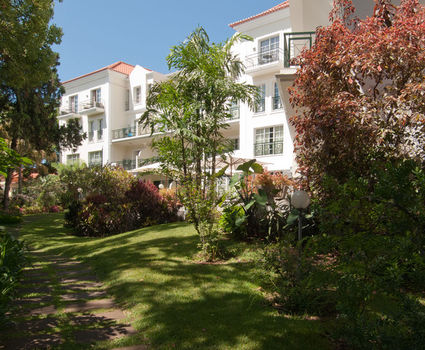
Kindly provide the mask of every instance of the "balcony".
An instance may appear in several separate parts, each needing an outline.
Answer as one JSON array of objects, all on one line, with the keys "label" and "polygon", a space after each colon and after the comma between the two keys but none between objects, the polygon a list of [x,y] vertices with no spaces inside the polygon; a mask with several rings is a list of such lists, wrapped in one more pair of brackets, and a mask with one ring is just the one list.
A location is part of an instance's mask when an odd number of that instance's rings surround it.
[{"label": "balcony", "polygon": [[255,156],[274,155],[278,155],[283,154],[283,142],[282,140],[280,141],[269,142],[259,143],[255,143],[254,146],[254,154]]},{"label": "balcony", "polygon": [[113,140],[132,137],[136,136],[136,127],[128,127],[124,128],[112,130],[112,140]]},{"label": "balcony", "polygon": [[315,36],[315,32],[294,32],[290,33],[284,33],[284,68],[296,68],[299,64],[296,59],[299,55],[304,49],[310,49],[313,44]]},{"label": "balcony", "polygon": [[125,159],[120,161],[115,162],[117,166],[121,167],[125,170],[132,170],[136,168],[137,167],[137,163],[136,160],[129,159]]},{"label": "balcony", "polygon": [[284,59],[283,50],[279,48],[275,48],[270,50],[264,51],[250,55],[245,58],[246,73],[250,74],[254,74],[258,72],[262,74],[270,70],[271,72],[283,67],[283,61]]},{"label": "balcony", "polygon": [[104,113],[104,105],[102,101],[103,100],[97,101],[94,99],[88,99],[90,100],[83,101],[79,103],[79,113],[82,114],[89,115],[93,115],[97,114]]},{"label": "balcony", "polygon": [[80,118],[80,116],[78,113],[78,108],[77,110],[74,106],[72,107],[61,107],[59,110],[59,115],[58,117],[62,119],[75,118]]}]

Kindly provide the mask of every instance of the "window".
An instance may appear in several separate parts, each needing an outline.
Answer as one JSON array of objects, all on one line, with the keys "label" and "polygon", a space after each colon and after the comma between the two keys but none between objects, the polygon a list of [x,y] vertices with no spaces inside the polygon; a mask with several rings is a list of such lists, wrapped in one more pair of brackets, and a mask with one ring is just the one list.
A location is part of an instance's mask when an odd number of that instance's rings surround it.
[{"label": "window", "polygon": [[69,154],[71,155],[67,155],[67,162],[65,162],[69,165],[77,163],[79,163],[79,154]]},{"label": "window", "polygon": [[282,103],[279,92],[278,85],[276,82],[274,85],[273,108],[273,110],[281,109],[282,107]]},{"label": "window", "polygon": [[231,105],[230,108],[230,113],[231,115],[230,120],[235,120],[240,119],[240,110],[239,101],[237,101],[233,100]]},{"label": "window", "polygon": [[279,36],[275,36],[275,37],[270,38],[260,41],[260,47],[259,64],[265,64],[279,60]]},{"label": "window", "polygon": [[141,88],[142,87],[138,86],[134,88],[133,93],[133,101],[136,105],[137,104],[141,103]]},{"label": "window", "polygon": [[257,113],[264,112],[265,110],[265,102],[266,88],[265,84],[261,84],[263,85],[257,86],[259,91],[259,98],[260,98],[256,106],[255,111]]},{"label": "window", "polygon": [[126,91],[125,100],[125,111],[128,111],[130,106],[130,90],[127,89]]},{"label": "window", "polygon": [[69,104],[70,112],[77,113],[78,113],[78,95],[74,95],[69,97]]},{"label": "window", "polygon": [[103,119],[99,119],[98,122],[97,138],[98,140],[102,140],[103,136]]},{"label": "window", "polygon": [[88,141],[91,142],[93,141],[94,137],[94,121],[89,121],[89,126]]},{"label": "window", "polygon": [[98,89],[92,90],[91,93],[91,102],[92,102],[95,107],[96,105],[96,103],[101,103],[101,90],[99,87]]},{"label": "window", "polygon": [[260,129],[256,129],[255,137],[254,152],[254,156],[270,155],[283,153],[283,125],[277,126],[264,128]]},{"label": "window", "polygon": [[234,138],[236,139],[232,139],[230,140],[231,142],[232,147],[233,151],[239,150],[240,149],[239,138]]},{"label": "window", "polygon": [[89,166],[102,165],[103,163],[103,152],[101,151],[96,151],[94,152],[89,152],[88,155],[88,160]]}]

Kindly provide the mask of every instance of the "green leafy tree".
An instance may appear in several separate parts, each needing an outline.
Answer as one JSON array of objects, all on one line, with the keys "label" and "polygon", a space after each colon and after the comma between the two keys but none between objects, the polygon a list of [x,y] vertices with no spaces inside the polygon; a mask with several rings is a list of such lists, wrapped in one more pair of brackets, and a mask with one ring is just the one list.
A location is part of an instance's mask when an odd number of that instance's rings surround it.
[{"label": "green leafy tree", "polygon": [[[62,30],[50,22],[53,16],[54,0],[20,0],[18,1],[0,1],[0,7],[1,16],[0,23],[0,125],[11,150],[17,150],[20,144],[24,143],[30,149],[52,153],[61,146],[66,148],[78,146],[84,137],[76,120],[70,121],[67,125],[59,127],[56,116],[62,90],[57,74],[58,56],[50,47],[61,42]],[[7,171],[3,205],[6,209],[9,202],[9,192],[11,181],[12,167]]]},{"label": "green leafy tree", "polygon": [[141,124],[151,125],[152,130],[164,133],[152,143],[158,154],[158,158],[162,165],[163,172],[180,183],[179,196],[196,228],[201,238],[201,246],[205,252],[212,246],[215,218],[215,209],[219,199],[216,189],[217,178],[223,175],[225,170],[217,171],[218,158],[223,156],[228,148],[222,134],[223,129],[227,127],[226,121],[231,117],[230,108],[232,101],[245,101],[253,108],[256,99],[257,91],[255,86],[237,82],[244,68],[242,62],[232,52],[233,45],[240,40],[250,40],[248,36],[236,35],[223,43],[211,43],[205,30],[200,27],[195,30],[184,42],[172,48],[167,60],[169,68],[177,70],[170,80],[154,85],[147,99],[147,110],[141,118]]}]

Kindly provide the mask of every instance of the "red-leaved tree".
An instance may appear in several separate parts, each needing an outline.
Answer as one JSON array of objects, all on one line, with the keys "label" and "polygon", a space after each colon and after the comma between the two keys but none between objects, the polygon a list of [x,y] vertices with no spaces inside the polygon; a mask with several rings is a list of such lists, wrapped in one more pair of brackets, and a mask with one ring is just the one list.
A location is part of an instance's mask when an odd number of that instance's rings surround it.
[{"label": "red-leaved tree", "polygon": [[350,0],[335,0],[334,9],[331,15],[332,24],[317,30],[315,43],[312,49],[303,52],[299,58],[300,68],[293,86],[290,90],[291,102],[298,113],[290,119],[297,132],[295,144],[300,172],[306,176],[310,186],[319,190],[324,173],[342,182],[352,175],[368,175],[372,162],[414,158],[423,163],[425,155],[425,7],[416,0],[402,0],[400,6],[393,6],[390,0],[377,0],[374,12],[366,19],[356,19],[354,9]]}]

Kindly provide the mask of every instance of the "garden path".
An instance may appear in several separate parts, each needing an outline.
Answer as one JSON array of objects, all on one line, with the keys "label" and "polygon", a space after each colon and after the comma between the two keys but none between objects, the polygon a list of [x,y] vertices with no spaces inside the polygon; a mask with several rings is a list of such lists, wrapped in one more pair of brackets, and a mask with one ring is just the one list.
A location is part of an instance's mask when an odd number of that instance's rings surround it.
[{"label": "garden path", "polygon": [[133,327],[127,322],[127,318],[124,313],[107,294],[103,285],[97,279],[89,267],[81,262],[76,260],[58,256],[48,255],[38,251],[29,251],[32,264],[25,269],[21,287],[18,292],[19,297],[14,304],[13,310],[10,316],[11,323],[0,334],[0,349],[11,349],[15,350],[24,349],[94,349],[147,350],[146,346],[133,344],[140,344],[142,340]]}]

